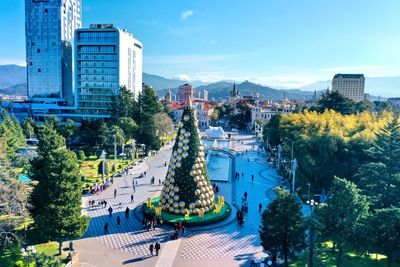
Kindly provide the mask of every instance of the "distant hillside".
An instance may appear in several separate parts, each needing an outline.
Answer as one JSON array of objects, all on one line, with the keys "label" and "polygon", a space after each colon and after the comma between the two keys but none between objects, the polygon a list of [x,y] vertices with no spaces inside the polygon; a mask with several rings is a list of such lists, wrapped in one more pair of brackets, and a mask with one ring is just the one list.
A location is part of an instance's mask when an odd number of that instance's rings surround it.
[{"label": "distant hillside", "polygon": [[[276,99],[282,99],[285,92],[287,98],[305,99],[311,97],[314,91],[324,91],[327,87],[331,87],[331,80],[327,81],[320,81],[294,90],[284,89],[276,89],[266,86],[247,82],[239,83],[238,88],[241,95],[253,95],[257,93],[263,98]],[[26,95],[26,67],[14,65],[0,65],[0,94],[21,95]],[[380,77],[366,78],[366,93],[370,94],[374,100],[374,96],[393,97],[400,97],[400,76],[398,77]],[[196,87],[196,98],[201,91],[205,88],[209,93],[209,98],[222,99],[227,99],[234,82],[228,81],[222,81],[209,84],[199,81],[190,81],[190,83]],[[176,79],[170,79],[155,75],[143,73],[143,82],[152,85],[155,90],[158,91],[158,95],[163,96],[168,88],[174,89],[183,84],[188,82]]]},{"label": "distant hillside", "polygon": [[[152,86],[156,92],[157,91],[164,89],[176,88],[184,84],[189,82],[187,81],[180,80],[174,79],[170,79],[155,75],[144,73],[143,74],[143,82]],[[198,81],[190,81],[190,83],[194,86],[204,85],[205,83]]]},{"label": "distant hillside", "polygon": [[25,83],[21,83],[23,84],[18,84],[10,87],[4,88],[0,88],[0,94],[15,96],[26,96],[27,94],[27,84]]},{"label": "distant hillside", "polygon": [[26,68],[22,66],[14,65],[0,65],[0,88],[4,88],[11,87],[18,84],[26,83]]},{"label": "distant hillside", "polygon": [[[265,86],[246,81],[242,83],[236,84],[236,88],[237,88],[241,96],[253,96],[259,94],[261,98],[269,99],[274,100],[278,100],[283,99],[284,96],[290,99],[308,99],[313,96],[313,92],[308,92],[297,90],[285,90],[275,89]],[[195,89],[195,96],[198,96],[198,92],[202,92],[204,90],[208,90],[209,100],[213,99],[220,100],[226,100],[229,96],[233,86],[233,83],[229,82],[219,82],[197,87]],[[158,92],[158,96],[163,96],[168,90],[162,90]],[[172,90],[173,94],[177,94],[177,90]]]}]

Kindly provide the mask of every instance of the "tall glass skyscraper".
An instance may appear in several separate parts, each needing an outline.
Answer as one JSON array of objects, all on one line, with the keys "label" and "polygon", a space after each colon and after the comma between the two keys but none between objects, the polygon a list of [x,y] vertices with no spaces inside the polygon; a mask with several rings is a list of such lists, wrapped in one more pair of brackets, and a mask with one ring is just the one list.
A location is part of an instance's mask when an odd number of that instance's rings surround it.
[{"label": "tall glass skyscraper", "polygon": [[46,103],[62,103],[66,105],[72,105],[74,99],[73,88],[73,54],[74,34],[76,29],[81,28],[82,22],[82,9],[81,0],[25,0],[26,30],[26,49],[28,88],[28,96],[31,100],[38,101],[43,101]]}]

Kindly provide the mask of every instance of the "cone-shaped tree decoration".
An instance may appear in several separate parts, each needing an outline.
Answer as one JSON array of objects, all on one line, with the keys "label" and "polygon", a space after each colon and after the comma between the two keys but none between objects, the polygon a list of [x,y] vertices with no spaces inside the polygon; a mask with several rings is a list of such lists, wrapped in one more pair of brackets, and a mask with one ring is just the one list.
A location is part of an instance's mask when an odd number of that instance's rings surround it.
[{"label": "cone-shaped tree decoration", "polygon": [[192,108],[186,108],[183,113],[182,120],[179,124],[176,140],[173,149],[166,178],[161,193],[160,201],[164,211],[177,214],[186,214],[187,210],[191,214],[197,214],[202,208],[206,213],[214,208],[214,202],[215,202],[213,189],[211,185],[206,166],[204,149],[199,136],[198,123]]}]

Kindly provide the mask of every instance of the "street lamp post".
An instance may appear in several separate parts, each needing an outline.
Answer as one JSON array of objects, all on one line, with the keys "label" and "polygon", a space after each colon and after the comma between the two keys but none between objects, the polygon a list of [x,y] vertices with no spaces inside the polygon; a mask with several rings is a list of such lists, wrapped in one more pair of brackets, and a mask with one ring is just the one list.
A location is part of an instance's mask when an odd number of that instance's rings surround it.
[{"label": "street lamp post", "polygon": [[107,152],[106,154],[105,150],[103,150],[100,157],[102,161],[102,182],[104,185],[105,177],[105,161]]},{"label": "street lamp post", "polygon": [[313,199],[309,200],[307,202],[311,209],[310,217],[309,234],[309,267],[313,267],[314,248],[314,232],[315,230],[314,223],[313,219],[314,209],[319,203],[314,201]]},{"label": "street lamp post", "polygon": [[28,246],[25,248],[21,248],[21,253],[23,257],[27,259],[28,267],[30,266],[30,261],[31,257],[35,255],[36,254],[36,250],[34,246]]},{"label": "street lamp post", "polygon": [[117,150],[116,152],[117,148],[116,136],[114,133],[113,137],[114,141],[114,162],[116,160]]},{"label": "street lamp post", "polygon": [[307,186],[308,184],[308,197],[307,201],[310,201],[310,185],[311,185],[308,181]]},{"label": "street lamp post", "polygon": [[131,146],[132,152],[132,160],[134,160],[136,156],[135,154],[136,154],[135,150],[136,152],[136,145],[135,147],[136,142],[135,139],[132,139],[132,148]]}]

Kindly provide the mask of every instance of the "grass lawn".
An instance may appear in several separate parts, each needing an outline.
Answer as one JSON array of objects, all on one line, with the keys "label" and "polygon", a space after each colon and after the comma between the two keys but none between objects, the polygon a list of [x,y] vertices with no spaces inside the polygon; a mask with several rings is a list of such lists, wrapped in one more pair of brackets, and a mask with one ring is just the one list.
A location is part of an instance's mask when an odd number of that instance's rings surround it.
[{"label": "grass lawn", "polygon": [[[102,175],[98,173],[98,167],[101,162],[101,160],[93,156],[91,156],[81,163],[81,169],[80,173],[85,179],[83,185],[83,189],[86,190],[95,183],[99,183],[102,179]],[[123,160],[119,160],[107,159],[109,174],[105,176],[108,178],[117,173],[121,170],[129,166],[134,162],[130,159]],[[115,172],[111,172],[113,164],[115,167]],[[136,161],[139,159],[135,160]]]},{"label": "grass lawn", "polygon": [[[361,257],[355,253],[350,251],[345,254],[343,264],[344,267],[383,267],[387,266],[386,256],[378,254],[371,254]],[[330,241],[324,241],[315,245],[315,254],[320,261],[314,260],[314,266],[321,266],[332,267],[336,266],[336,254],[332,252],[333,243]],[[290,267],[302,267],[307,266],[308,262],[308,249],[298,260],[294,261],[289,264]]]}]

